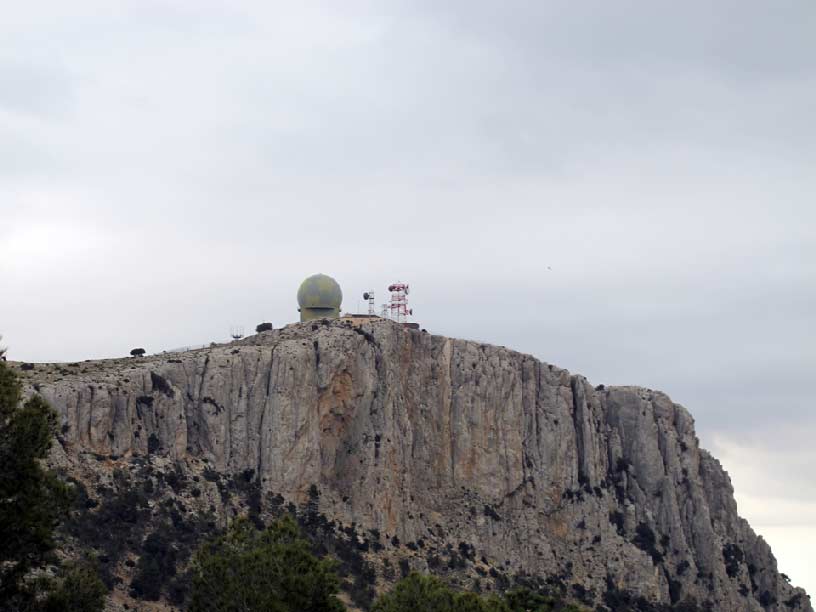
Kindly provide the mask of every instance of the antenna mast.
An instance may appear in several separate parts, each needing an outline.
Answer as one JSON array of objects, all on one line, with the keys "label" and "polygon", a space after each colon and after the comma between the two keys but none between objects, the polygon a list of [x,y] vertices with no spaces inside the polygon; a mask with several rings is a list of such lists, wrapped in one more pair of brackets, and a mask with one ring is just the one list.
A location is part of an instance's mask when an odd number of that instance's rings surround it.
[{"label": "antenna mast", "polygon": [[391,319],[399,323],[405,323],[408,316],[413,314],[412,309],[408,308],[407,301],[407,296],[409,293],[409,286],[407,283],[397,282],[390,285],[387,289],[391,292],[390,303],[387,305],[391,315]]},{"label": "antenna mast", "polygon": [[375,305],[375,293],[372,291],[368,291],[363,293],[363,299],[368,300],[368,312],[369,316],[373,316],[376,314]]}]

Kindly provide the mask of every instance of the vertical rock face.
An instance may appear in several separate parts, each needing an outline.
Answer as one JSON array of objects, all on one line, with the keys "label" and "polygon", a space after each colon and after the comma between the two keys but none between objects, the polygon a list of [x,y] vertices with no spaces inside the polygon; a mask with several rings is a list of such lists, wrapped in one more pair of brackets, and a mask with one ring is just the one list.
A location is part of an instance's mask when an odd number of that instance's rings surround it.
[{"label": "vertical rock face", "polygon": [[582,377],[504,348],[426,334],[380,320],[353,328],[341,321],[303,323],[211,349],[100,364],[94,373],[65,374],[61,380],[40,377],[37,387],[62,415],[64,460],[70,470],[84,452],[121,459],[138,455],[165,456],[178,462],[205,461],[218,472],[236,474],[253,469],[265,491],[302,504],[319,492],[319,511],[332,520],[381,534],[385,543],[398,541],[410,567],[433,571],[436,551],[460,550],[463,573],[499,565],[506,573],[556,578],[588,601],[600,602],[624,590],[653,602],[674,603],[690,600],[722,612],[812,610],[807,596],[781,578],[769,547],[738,515],[729,478],[717,461],[698,446],[692,416],[662,393],[636,387],[594,388]]}]

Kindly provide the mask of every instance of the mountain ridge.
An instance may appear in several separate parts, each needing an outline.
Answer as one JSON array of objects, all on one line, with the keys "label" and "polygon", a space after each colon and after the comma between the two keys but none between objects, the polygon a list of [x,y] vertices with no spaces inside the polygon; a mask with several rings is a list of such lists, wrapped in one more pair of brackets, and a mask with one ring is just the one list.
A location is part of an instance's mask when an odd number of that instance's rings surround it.
[{"label": "mountain ridge", "polygon": [[[696,604],[700,609],[754,611],[812,610],[805,592],[786,583],[768,546],[738,514],[730,481],[719,462],[699,446],[690,412],[662,393],[634,386],[594,387],[583,377],[503,347],[433,335],[378,319],[355,326],[341,319],[295,324],[225,345],[142,358],[45,365],[21,372],[29,392],[39,391],[60,413],[62,429],[51,462],[90,490],[111,486],[113,471],[136,462],[193,474],[199,493],[183,494],[186,506],[205,508],[220,521],[235,509],[208,481],[250,474],[258,489],[249,505],[261,514],[286,503],[366,536],[359,543],[372,588],[391,584],[395,567],[443,573],[463,587],[504,588],[509,576],[557,583],[587,605],[608,605],[623,594],[647,605]],[[137,559],[137,553],[121,554],[112,573],[127,582],[126,558]]]}]

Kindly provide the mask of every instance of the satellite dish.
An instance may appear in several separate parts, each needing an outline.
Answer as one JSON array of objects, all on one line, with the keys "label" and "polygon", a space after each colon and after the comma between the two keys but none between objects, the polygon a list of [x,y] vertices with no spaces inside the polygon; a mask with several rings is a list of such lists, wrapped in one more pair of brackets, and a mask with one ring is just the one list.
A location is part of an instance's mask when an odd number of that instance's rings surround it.
[{"label": "satellite dish", "polygon": [[364,292],[363,295],[363,299],[368,300],[369,298],[369,294],[368,292]]},{"label": "satellite dish", "polygon": [[409,286],[407,285],[405,285],[405,294],[408,295],[409,293]]}]

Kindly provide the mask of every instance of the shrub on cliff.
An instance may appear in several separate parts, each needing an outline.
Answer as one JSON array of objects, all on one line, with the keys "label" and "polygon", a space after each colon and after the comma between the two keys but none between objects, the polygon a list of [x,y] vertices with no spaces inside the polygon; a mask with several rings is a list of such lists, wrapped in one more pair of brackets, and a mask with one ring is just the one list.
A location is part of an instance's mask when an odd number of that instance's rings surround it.
[{"label": "shrub on cliff", "polygon": [[545,595],[529,589],[523,588],[521,589],[515,589],[505,594],[505,601],[509,612],[580,612],[584,609],[571,603],[565,602],[561,596],[555,595]]},{"label": "shrub on cliff", "polygon": [[44,612],[101,612],[104,608],[105,598],[107,589],[95,570],[86,566],[75,565],[67,568],[62,577],[53,584],[50,592],[45,599],[42,605]]},{"label": "shrub on cliff", "polygon": [[265,322],[258,325],[257,325],[255,330],[257,334],[265,331],[269,331],[273,329],[273,324],[269,322]]},{"label": "shrub on cliff", "polygon": [[139,357],[143,356],[146,352],[144,348],[135,348],[130,351],[130,355],[133,357]]},{"label": "shrub on cliff", "polygon": [[212,612],[226,610],[266,610],[274,612],[341,612],[345,609],[336,596],[340,584],[334,570],[334,562],[327,559],[319,559],[311,553],[309,543],[301,537],[297,525],[291,517],[285,517],[261,532],[247,519],[236,519],[226,534],[204,545],[194,557],[190,612]]},{"label": "shrub on cliff", "polygon": [[391,591],[381,596],[374,604],[371,612],[416,612],[420,610],[424,612],[581,612],[581,608],[566,602],[561,598],[545,595],[526,589],[516,589],[505,594],[503,598],[496,596],[484,597],[471,592],[462,592],[454,590],[437,577],[411,573],[397,583]]},{"label": "shrub on cliff", "polygon": [[437,577],[418,574],[414,572],[398,582],[391,591],[379,597],[372,608],[372,612],[415,612],[419,610],[426,612],[512,612],[506,602],[495,597],[485,598],[473,593],[459,592],[454,590]]}]

